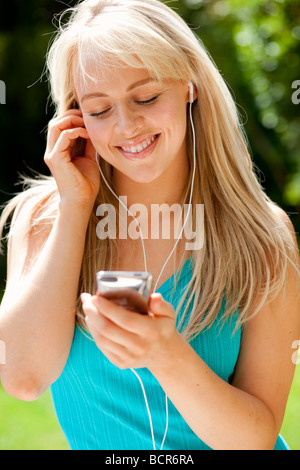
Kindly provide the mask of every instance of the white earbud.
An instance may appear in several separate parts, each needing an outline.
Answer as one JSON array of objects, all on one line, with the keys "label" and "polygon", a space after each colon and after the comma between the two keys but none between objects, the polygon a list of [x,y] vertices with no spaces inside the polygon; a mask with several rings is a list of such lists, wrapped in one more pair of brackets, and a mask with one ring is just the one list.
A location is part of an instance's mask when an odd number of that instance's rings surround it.
[{"label": "white earbud", "polygon": [[193,97],[194,93],[194,89],[193,84],[190,80],[190,82],[188,82],[189,90],[189,102],[192,103],[193,103],[194,99]]}]

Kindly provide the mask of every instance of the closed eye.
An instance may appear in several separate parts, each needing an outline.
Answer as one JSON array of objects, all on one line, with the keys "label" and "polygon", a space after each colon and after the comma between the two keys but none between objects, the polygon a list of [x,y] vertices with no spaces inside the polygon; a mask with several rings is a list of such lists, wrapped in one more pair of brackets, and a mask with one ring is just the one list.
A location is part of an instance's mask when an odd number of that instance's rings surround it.
[{"label": "closed eye", "polygon": [[110,111],[111,108],[109,108],[101,112],[95,113],[90,113],[89,115],[93,117],[99,117],[103,116]]},{"label": "closed eye", "polygon": [[[147,100],[138,100],[137,99],[136,104],[141,105],[147,105],[153,103],[158,99],[160,95],[155,95],[155,96]],[[109,108],[101,112],[95,113],[90,113],[89,115],[93,117],[101,117],[108,113],[111,109],[112,108]]]},{"label": "closed eye", "polygon": [[145,105],[150,104],[154,102],[158,99],[160,95],[157,95],[147,100],[143,100],[137,101],[135,102],[140,105]]}]

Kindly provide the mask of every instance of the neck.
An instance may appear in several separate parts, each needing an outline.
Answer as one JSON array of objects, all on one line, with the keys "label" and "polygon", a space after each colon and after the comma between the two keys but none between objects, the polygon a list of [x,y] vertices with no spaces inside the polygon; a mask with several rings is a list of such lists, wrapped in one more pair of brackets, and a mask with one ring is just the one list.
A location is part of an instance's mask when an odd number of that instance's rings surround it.
[{"label": "neck", "polygon": [[113,173],[113,181],[116,192],[119,196],[126,196],[128,207],[136,203],[145,205],[149,209],[152,204],[167,204],[170,206],[175,203],[182,203],[188,181],[189,171],[188,161],[187,161],[179,166],[175,165],[157,178],[152,181],[147,183],[134,181],[114,168]]}]

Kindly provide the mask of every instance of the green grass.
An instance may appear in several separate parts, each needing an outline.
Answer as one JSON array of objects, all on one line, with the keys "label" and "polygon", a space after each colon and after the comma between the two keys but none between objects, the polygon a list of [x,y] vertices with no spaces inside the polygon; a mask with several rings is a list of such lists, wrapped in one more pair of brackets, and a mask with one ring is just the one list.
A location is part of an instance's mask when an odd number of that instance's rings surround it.
[{"label": "green grass", "polygon": [[[34,402],[23,402],[12,397],[5,393],[0,385],[0,450],[68,450],[67,444],[56,418],[49,391],[48,391],[38,400]],[[300,450],[300,363],[296,368],[296,372],[288,402],[284,422],[282,428],[282,434],[290,446],[294,450]]]},{"label": "green grass", "polygon": [[292,450],[300,450],[300,364],[297,364],[294,379],[288,401],[285,416],[282,427],[281,432],[283,436],[288,443]]},{"label": "green grass", "polygon": [[40,398],[33,402],[23,402],[8,395],[0,385],[0,450],[67,450],[68,446],[56,418],[51,399],[49,390]]}]

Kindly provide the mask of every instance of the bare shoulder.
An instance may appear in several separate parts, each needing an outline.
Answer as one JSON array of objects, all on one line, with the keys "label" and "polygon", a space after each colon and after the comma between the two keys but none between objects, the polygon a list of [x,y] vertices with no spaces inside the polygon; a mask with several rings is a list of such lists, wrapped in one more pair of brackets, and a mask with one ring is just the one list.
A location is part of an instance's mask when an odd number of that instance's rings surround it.
[{"label": "bare shoulder", "polygon": [[290,246],[291,250],[292,253],[293,251],[293,257],[296,261],[297,264],[299,264],[299,270],[300,268],[300,262],[299,249],[295,229],[291,220],[287,213],[281,208],[277,205],[273,203],[268,204],[273,214],[277,216],[281,221],[284,225],[285,224],[289,231],[291,236],[292,236],[292,241]]},{"label": "bare shoulder", "polygon": [[[299,285],[300,279],[299,275],[300,271],[300,262],[299,249],[295,230],[290,218],[284,210],[274,203],[270,203],[269,206],[272,212],[279,218],[282,223],[286,225],[291,235],[289,247],[289,258],[285,275],[287,281],[285,290],[284,287],[279,294],[276,300],[275,305],[279,305],[279,298],[287,305],[295,302],[295,298],[299,297],[300,286]],[[294,306],[291,305],[291,310],[295,310]]]},{"label": "bare shoulder", "polygon": [[295,235],[295,231],[292,223],[290,218],[286,212],[280,207],[276,204],[272,202],[270,203],[268,203],[268,205],[273,214],[277,216],[281,221],[285,223],[290,230],[293,235]]}]

